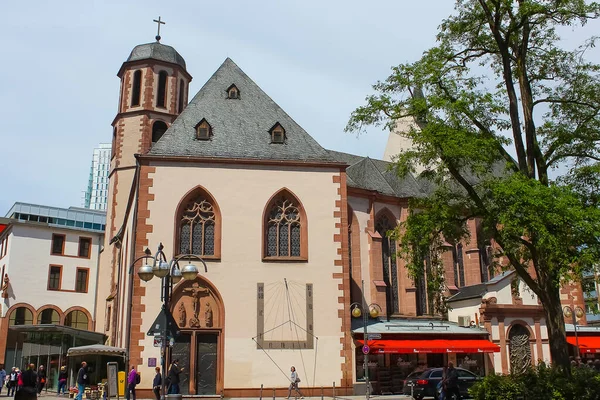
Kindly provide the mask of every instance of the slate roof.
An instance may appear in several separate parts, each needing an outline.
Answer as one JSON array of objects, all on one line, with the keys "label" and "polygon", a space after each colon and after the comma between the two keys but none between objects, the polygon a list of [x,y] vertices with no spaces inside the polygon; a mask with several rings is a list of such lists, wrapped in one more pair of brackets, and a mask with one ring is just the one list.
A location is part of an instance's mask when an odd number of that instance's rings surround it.
[{"label": "slate roof", "polygon": [[139,60],[152,59],[179,65],[184,69],[186,69],[186,64],[184,59],[173,47],[156,42],[151,43],[142,44],[135,47],[130,54],[126,62],[137,61]]},{"label": "slate roof", "polygon": [[493,285],[514,274],[516,272],[513,270],[507,270],[498,275],[486,282],[474,285],[467,286],[460,288],[459,292],[447,299],[447,302],[451,302],[470,299],[475,298],[482,298],[487,292],[487,287]]},{"label": "slate roof", "polygon": [[[423,318],[414,319],[405,318],[401,319],[393,319],[389,321],[370,320],[368,324],[368,334],[376,333],[387,334],[399,334],[430,335],[472,335],[477,334],[488,335],[488,333],[484,328],[476,327],[460,327],[457,323],[443,320]],[[363,334],[364,330],[362,318],[351,320],[351,328],[354,334]]]},{"label": "slate roof", "polygon": [[[213,158],[252,159],[263,160],[286,160],[340,164],[282,109],[250,78],[228,57],[199,91],[184,110],[148,153],[152,155],[191,156]],[[212,136],[210,140],[196,140],[195,135],[195,126],[204,118],[212,127]],[[278,121],[285,130],[285,144],[272,144],[269,131]],[[226,89],[233,83],[239,90],[239,99],[228,99]]]},{"label": "slate roof", "polygon": [[425,193],[413,176],[410,174],[401,179],[392,168],[394,164],[389,162],[354,155],[346,153],[328,150],[329,154],[335,159],[350,165],[347,169],[347,183],[349,187],[374,191],[383,194],[402,198],[415,197],[423,197]]}]

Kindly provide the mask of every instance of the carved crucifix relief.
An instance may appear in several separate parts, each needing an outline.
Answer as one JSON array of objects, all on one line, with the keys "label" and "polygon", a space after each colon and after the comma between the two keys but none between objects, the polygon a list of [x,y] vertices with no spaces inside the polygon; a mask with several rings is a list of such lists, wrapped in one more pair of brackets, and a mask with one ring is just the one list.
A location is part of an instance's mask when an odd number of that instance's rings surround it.
[{"label": "carved crucifix relief", "polygon": [[184,289],[184,292],[188,293],[192,300],[192,306],[193,314],[189,321],[189,327],[194,328],[200,327],[199,315],[200,311],[200,298],[204,296],[209,296],[210,291],[207,287],[202,287],[196,282],[194,282],[191,288]]}]

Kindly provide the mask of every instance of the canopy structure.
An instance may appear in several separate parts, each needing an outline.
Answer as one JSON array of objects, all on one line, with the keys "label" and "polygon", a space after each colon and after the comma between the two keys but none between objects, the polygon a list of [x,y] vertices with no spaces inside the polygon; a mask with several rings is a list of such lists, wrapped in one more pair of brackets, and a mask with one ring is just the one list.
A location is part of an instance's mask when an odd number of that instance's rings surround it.
[{"label": "canopy structure", "polygon": [[120,356],[124,357],[126,354],[126,350],[121,348],[114,347],[96,344],[97,345],[89,345],[85,346],[73,347],[69,348],[67,352],[67,356],[78,356],[97,355]]},{"label": "canopy structure", "polygon": [[579,336],[577,341],[574,336],[567,336],[567,342],[572,345],[576,346],[578,342],[580,353],[584,354],[589,353],[600,353],[600,337],[596,336]]},{"label": "canopy structure", "polygon": [[[432,340],[383,340],[369,341],[370,352],[376,354],[390,354],[399,353],[403,354],[412,353],[487,353],[500,352],[500,347],[487,340],[479,339],[463,339],[457,340],[434,339]],[[358,342],[361,346],[365,343],[360,339]]]}]

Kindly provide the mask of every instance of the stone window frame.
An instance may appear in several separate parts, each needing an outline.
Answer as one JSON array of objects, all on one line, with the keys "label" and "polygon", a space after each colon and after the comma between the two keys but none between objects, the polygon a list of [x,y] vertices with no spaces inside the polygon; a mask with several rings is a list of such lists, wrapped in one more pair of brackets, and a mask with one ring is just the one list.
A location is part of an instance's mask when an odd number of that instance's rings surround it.
[{"label": "stone window frame", "polygon": [[181,255],[181,244],[180,242],[181,230],[183,223],[183,215],[190,202],[201,197],[211,204],[214,215],[214,255],[196,254],[206,260],[220,260],[221,254],[222,217],[219,205],[215,198],[207,189],[202,186],[198,185],[186,193],[182,198],[177,206],[174,221],[175,226],[174,245],[173,249],[176,255]]},{"label": "stone window frame", "polygon": [[[286,188],[282,188],[272,195],[266,204],[263,212],[262,229],[262,262],[279,261],[304,262],[308,261],[308,220],[305,209],[302,203],[299,199],[293,192]],[[291,256],[291,246],[288,246],[288,255],[283,255],[269,256],[267,247],[268,243],[269,224],[273,221],[270,217],[271,211],[279,201],[287,201],[297,208],[299,214],[300,234],[300,249],[299,256]],[[290,241],[292,236],[288,236]]]}]

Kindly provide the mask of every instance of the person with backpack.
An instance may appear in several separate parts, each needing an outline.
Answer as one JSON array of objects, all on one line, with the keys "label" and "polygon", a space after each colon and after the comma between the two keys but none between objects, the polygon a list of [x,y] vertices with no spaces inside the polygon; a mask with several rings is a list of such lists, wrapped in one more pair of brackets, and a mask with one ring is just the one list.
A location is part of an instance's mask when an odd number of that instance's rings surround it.
[{"label": "person with backpack", "polygon": [[60,371],[58,377],[58,386],[57,395],[61,395],[61,389],[62,391],[62,395],[66,395],[67,384],[68,374],[66,368],[66,366],[61,366]]},{"label": "person with backpack", "polygon": [[20,387],[15,396],[16,400],[37,400],[37,389],[38,379],[34,364],[30,364],[27,369],[27,370],[22,373],[20,377],[22,383]]},{"label": "person with backpack", "polygon": [[128,400],[132,400],[130,399],[136,400],[136,393],[135,389],[137,384],[139,381],[138,375],[136,369],[135,371],[135,366],[131,366],[131,369],[128,376],[127,383],[127,388],[126,399]]},{"label": "person with backpack", "polygon": [[292,390],[295,390],[298,395],[301,399],[305,399],[304,398],[298,387],[298,385],[301,381],[299,376],[298,375],[294,366],[292,366],[291,369],[290,383],[288,393],[287,399],[289,399],[291,395]]}]

